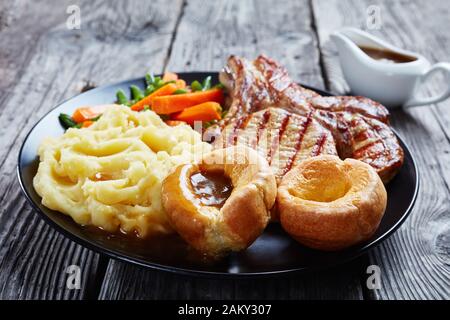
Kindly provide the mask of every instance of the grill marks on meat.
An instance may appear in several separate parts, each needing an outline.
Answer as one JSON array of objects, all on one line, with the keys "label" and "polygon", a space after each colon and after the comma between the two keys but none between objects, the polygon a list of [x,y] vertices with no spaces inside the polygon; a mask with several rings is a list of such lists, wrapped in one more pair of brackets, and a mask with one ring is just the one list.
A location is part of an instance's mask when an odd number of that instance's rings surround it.
[{"label": "grill marks on meat", "polygon": [[333,112],[347,112],[361,115],[365,117],[376,119],[384,123],[388,124],[389,111],[379,103],[364,97],[358,96],[317,96],[310,99],[310,103],[315,109]]},{"label": "grill marks on meat", "polygon": [[290,156],[288,158],[285,166],[280,173],[281,176],[283,176],[290,170],[291,170],[295,162],[296,157],[301,147],[305,134],[308,129],[309,126],[313,119],[312,118],[312,113],[310,113],[306,118],[302,124],[302,126],[300,130],[298,130],[298,136],[296,139],[294,146],[294,153]]},{"label": "grill marks on meat", "polygon": [[[229,123],[223,130],[221,135],[215,143],[215,147],[226,147],[236,143],[245,145],[257,150],[260,155],[267,159],[276,177],[278,183],[287,171],[305,159],[318,154],[330,154],[337,155],[334,140],[330,132],[313,119],[312,113],[305,117],[291,113],[280,108],[269,108],[251,114],[242,116]],[[245,126],[240,125],[240,129],[235,131],[236,123],[240,124],[245,123]],[[230,135],[236,138],[230,139]]]},{"label": "grill marks on meat", "polygon": [[[307,101],[319,95],[315,92],[302,87],[291,80],[285,68],[281,67],[273,60],[261,54],[253,63],[260,72],[260,78],[265,79],[265,90],[271,98],[267,99],[272,104],[268,107],[279,107],[281,106],[288,111],[306,116],[309,112],[311,108],[311,104]],[[235,56],[233,59],[237,59]]]},{"label": "grill marks on meat", "polygon": [[345,113],[341,112],[328,112],[323,110],[319,110],[312,108],[313,117],[318,121],[326,128],[331,132],[336,142],[336,146],[339,154],[341,158],[351,157],[353,153],[353,142],[354,144],[352,133],[345,119]]},{"label": "grill marks on meat", "polygon": [[228,139],[228,145],[236,145],[238,136],[238,132],[247,126],[247,124],[253,114],[250,113],[246,115],[238,118],[232,125],[231,133]]},{"label": "grill marks on meat", "polygon": [[[360,130],[359,133],[355,133],[355,146],[352,157],[368,163],[377,170],[383,181],[387,181],[391,180],[403,164],[403,158],[404,156],[402,148],[398,146],[398,142],[394,134],[386,124],[375,119],[367,118],[361,118],[357,127]],[[365,129],[370,127],[370,130]]]},{"label": "grill marks on meat", "polygon": [[272,163],[272,159],[280,145],[280,141],[285,131],[291,116],[291,114],[287,113],[283,118],[279,130],[277,130],[276,134],[274,134],[272,138],[272,142],[267,156],[268,160],[269,165],[270,164]]},{"label": "grill marks on meat", "polygon": [[[403,162],[403,152],[396,137],[388,125],[388,111],[383,105],[364,97],[342,96],[323,97],[311,90],[302,87],[290,79],[286,70],[273,60],[261,55],[254,62],[234,56],[230,56],[225,72],[221,74],[221,82],[228,87],[232,100],[228,113],[218,126],[209,128],[206,132],[221,132],[221,136],[214,146],[225,146],[237,143],[243,143],[256,149],[273,164],[275,157],[281,158],[280,166],[273,165],[278,179],[304,158],[324,153],[337,154],[342,158],[351,157],[366,162],[375,168],[384,182],[388,182],[397,172]],[[269,145],[261,145],[261,137],[268,134]]]},{"label": "grill marks on meat", "polygon": [[232,55],[228,61],[228,65],[220,76],[220,81],[226,86],[232,86],[233,88],[232,101],[226,116],[223,122],[225,125],[238,114],[240,115],[255,112],[264,109],[272,104],[271,96],[265,86],[266,80],[252,62],[245,59],[241,59]]},{"label": "grill marks on meat", "polygon": [[251,143],[250,146],[252,147],[256,147],[258,144],[261,136],[264,131],[265,130],[270,119],[271,114],[270,109],[267,109],[264,113],[262,117],[262,120],[258,125],[256,132],[256,139],[255,144]]}]

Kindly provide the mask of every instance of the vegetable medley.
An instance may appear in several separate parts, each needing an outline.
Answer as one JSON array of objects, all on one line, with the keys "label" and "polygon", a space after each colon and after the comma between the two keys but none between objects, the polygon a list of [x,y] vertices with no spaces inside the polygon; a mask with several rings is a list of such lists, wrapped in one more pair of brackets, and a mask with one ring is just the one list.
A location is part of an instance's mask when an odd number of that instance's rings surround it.
[{"label": "vegetable medley", "polygon": [[[211,77],[209,76],[201,82],[195,80],[188,86],[184,80],[179,78],[177,74],[170,72],[166,72],[162,78],[151,74],[146,74],[145,78],[146,82],[146,87],[144,91],[134,85],[130,86],[131,97],[129,99],[123,90],[120,90],[116,93],[117,103],[128,106],[134,111],[140,111],[151,110],[158,114],[169,125],[188,124],[192,126],[197,120],[207,126],[216,122],[222,118],[222,105],[224,101],[224,88],[221,84],[214,86],[211,85]],[[88,127],[101,117],[107,106],[102,105],[100,106],[87,106],[76,109],[72,116],[62,113],[58,116],[61,123],[66,129],[71,127],[76,128],[81,128]]]}]

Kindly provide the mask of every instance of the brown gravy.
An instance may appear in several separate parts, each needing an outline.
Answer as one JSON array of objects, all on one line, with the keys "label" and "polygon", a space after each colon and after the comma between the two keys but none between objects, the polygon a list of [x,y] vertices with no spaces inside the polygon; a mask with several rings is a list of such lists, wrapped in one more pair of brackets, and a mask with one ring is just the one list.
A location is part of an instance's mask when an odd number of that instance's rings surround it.
[{"label": "brown gravy", "polygon": [[146,238],[142,238],[138,237],[136,232],[125,233],[124,231],[120,230],[112,233],[95,226],[82,226],[82,232],[87,238],[109,249],[116,250],[126,253],[130,256],[162,264],[168,264],[170,265],[177,264],[185,266],[210,266],[215,261],[190,247],[182,238],[175,233],[166,235],[160,234],[150,235]]},{"label": "brown gravy", "polygon": [[385,50],[371,47],[361,46],[360,45],[360,49],[365,53],[372,58],[376,60],[384,61],[394,63],[404,63],[411,62],[416,60],[416,58],[411,56],[405,55],[395,52],[389,50]]},{"label": "brown gravy", "polygon": [[192,184],[193,190],[200,200],[202,204],[207,206],[222,207],[226,200],[230,196],[232,189],[232,184],[230,179],[223,172],[219,171],[202,171],[192,175],[190,179]]}]

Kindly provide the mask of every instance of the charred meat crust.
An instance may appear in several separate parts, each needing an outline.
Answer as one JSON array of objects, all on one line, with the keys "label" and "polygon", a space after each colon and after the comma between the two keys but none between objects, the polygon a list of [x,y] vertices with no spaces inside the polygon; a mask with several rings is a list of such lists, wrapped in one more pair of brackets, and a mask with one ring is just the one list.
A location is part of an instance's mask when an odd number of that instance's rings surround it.
[{"label": "charred meat crust", "polygon": [[[276,153],[283,159],[289,159],[288,153],[297,148],[295,142],[282,138],[290,133],[288,123],[296,123],[298,132],[305,130],[315,133],[308,139],[317,139],[312,145],[321,147],[310,153],[309,156],[326,153],[331,154],[336,153],[342,158],[354,158],[367,163],[376,169],[385,184],[397,173],[403,162],[403,151],[395,135],[389,127],[389,112],[384,106],[368,98],[357,96],[321,96],[316,92],[302,87],[290,79],[285,68],[266,56],[261,55],[253,61],[230,55],[226,69],[227,86],[231,88],[231,104],[226,116],[217,126],[208,129],[209,133],[220,134],[215,143],[215,147],[225,147],[239,142],[255,148],[254,144],[261,134],[269,128],[268,134],[272,137],[278,137],[278,142],[273,141],[259,151],[269,160]],[[276,169],[278,181],[296,162],[292,160],[283,160]],[[252,123],[259,121],[256,130]],[[334,144],[334,148],[329,147],[330,141]],[[314,129],[308,128],[312,122]],[[310,119],[307,125],[305,119]]]}]

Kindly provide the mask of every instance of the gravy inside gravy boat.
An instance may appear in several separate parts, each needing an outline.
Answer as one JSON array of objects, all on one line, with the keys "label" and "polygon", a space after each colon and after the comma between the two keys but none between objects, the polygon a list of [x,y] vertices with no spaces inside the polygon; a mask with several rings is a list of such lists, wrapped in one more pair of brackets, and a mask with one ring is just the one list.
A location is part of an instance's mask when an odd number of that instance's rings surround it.
[{"label": "gravy inside gravy boat", "polygon": [[[369,97],[391,108],[402,106],[409,107],[435,103],[450,97],[450,63],[438,63],[432,66],[426,58],[419,54],[398,48],[361,30],[353,28],[343,28],[330,35],[338,49],[340,64],[345,78],[354,94]],[[419,87],[433,74],[440,71],[444,72],[446,79],[446,88],[442,93],[432,97],[423,98],[418,96]]]}]

